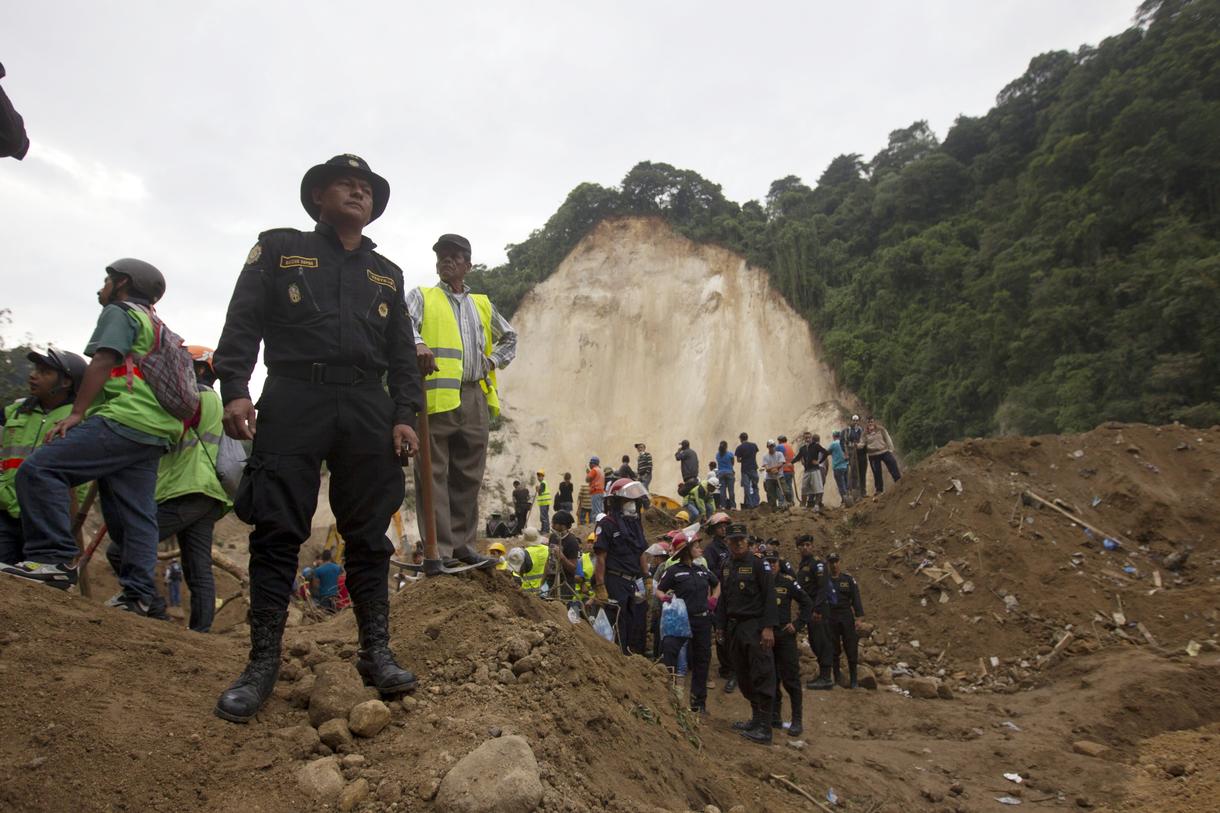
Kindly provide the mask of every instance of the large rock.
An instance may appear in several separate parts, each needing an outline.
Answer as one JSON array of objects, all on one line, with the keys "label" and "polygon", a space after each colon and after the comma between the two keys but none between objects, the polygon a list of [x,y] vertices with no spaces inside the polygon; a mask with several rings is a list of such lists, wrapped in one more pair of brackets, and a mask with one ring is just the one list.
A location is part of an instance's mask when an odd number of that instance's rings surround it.
[{"label": "large rock", "polygon": [[373,737],[381,731],[391,721],[391,714],[387,706],[381,700],[368,700],[355,706],[351,711],[348,718],[348,726],[355,735],[362,737]]},{"label": "large rock", "polygon": [[335,718],[323,723],[318,730],[318,734],[322,742],[333,750],[337,750],[342,745],[352,745],[353,739],[346,720]]},{"label": "large rock", "polygon": [[339,799],[339,810],[348,813],[352,811],[369,797],[370,791],[369,782],[363,778],[359,778],[343,789]]},{"label": "large rock", "polygon": [[899,685],[906,689],[913,697],[925,699],[938,699],[938,682],[934,678],[920,677],[916,677],[900,683]]},{"label": "large rock", "polygon": [[1107,746],[1091,741],[1081,740],[1073,743],[1072,746],[1074,752],[1079,754],[1097,758],[1104,756],[1110,750]]},{"label": "large rock", "polygon": [[326,802],[333,802],[338,799],[344,787],[344,781],[337,758],[331,757],[324,757],[308,763],[299,769],[296,774],[297,783],[303,793],[310,798]]},{"label": "large rock", "polygon": [[350,664],[343,662],[332,662],[319,665],[315,670],[317,677],[309,699],[309,721],[316,729],[328,720],[338,718],[347,719],[352,709],[367,699],[362,680]]},{"label": "large rock", "polygon": [[287,743],[289,751],[294,757],[303,759],[311,755],[319,744],[319,733],[312,727],[305,724],[277,730],[276,735]]},{"label": "large rock", "polygon": [[488,740],[457,763],[443,778],[436,799],[436,809],[442,813],[531,813],[541,802],[543,791],[536,759],[527,741],[522,737],[513,735]]},{"label": "large rock", "polygon": [[875,690],[878,686],[878,681],[876,676],[872,669],[864,665],[858,666],[858,683],[861,688]]}]

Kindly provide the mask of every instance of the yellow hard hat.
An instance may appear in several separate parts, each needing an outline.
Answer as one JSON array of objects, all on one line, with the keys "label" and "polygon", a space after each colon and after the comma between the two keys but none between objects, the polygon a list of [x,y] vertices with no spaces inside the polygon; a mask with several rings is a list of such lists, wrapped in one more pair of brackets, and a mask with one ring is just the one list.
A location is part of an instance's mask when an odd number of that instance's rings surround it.
[{"label": "yellow hard hat", "polygon": [[590,532],[586,538],[586,541],[591,542],[595,541],[596,536],[596,532]]},{"label": "yellow hard hat", "polygon": [[493,542],[488,547],[488,553],[491,554],[505,555],[506,551],[506,546],[500,542]]},{"label": "yellow hard hat", "polygon": [[537,476],[541,477],[545,476],[545,471],[540,469],[536,472]]},{"label": "yellow hard hat", "polygon": [[689,522],[690,518],[689,513],[685,510],[679,510],[675,515],[675,519],[684,522]]}]

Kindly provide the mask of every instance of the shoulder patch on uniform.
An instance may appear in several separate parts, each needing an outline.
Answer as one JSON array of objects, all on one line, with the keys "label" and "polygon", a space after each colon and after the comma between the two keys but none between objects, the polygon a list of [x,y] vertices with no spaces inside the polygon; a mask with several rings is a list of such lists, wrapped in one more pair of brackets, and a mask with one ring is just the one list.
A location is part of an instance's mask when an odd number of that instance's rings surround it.
[{"label": "shoulder patch on uniform", "polygon": [[381,318],[388,318],[389,308],[387,303],[383,302],[378,305],[378,313]]},{"label": "shoulder patch on uniform", "polygon": [[295,255],[281,255],[279,263],[279,267],[284,269],[297,267],[306,268],[317,268],[319,264],[318,258],[314,257],[307,257]]},{"label": "shoulder patch on uniform", "polygon": [[246,259],[246,265],[253,265],[261,258],[262,252],[262,247],[260,243],[256,243],[249,252]]},{"label": "shoulder patch on uniform", "polygon": [[387,287],[396,292],[397,288],[395,281],[392,277],[381,275],[376,273],[370,269],[365,269],[369,280],[379,285]]}]

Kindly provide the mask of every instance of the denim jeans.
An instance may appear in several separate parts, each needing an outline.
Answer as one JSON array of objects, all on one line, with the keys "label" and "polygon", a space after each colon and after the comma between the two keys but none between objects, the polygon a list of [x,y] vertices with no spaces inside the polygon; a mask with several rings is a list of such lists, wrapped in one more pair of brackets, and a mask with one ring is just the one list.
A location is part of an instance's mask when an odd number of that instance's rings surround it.
[{"label": "denim jeans", "polygon": [[795,478],[794,473],[790,472],[783,472],[779,482],[784,496],[784,500],[787,505],[792,505],[796,504],[795,486],[794,482]]},{"label": "denim jeans", "polygon": [[604,512],[604,494],[590,494],[591,512],[594,521],[598,515]]},{"label": "denim jeans", "polygon": [[546,505],[539,506],[540,518],[540,533],[544,534],[550,532],[550,523],[549,519],[550,515],[550,506]]},{"label": "denim jeans", "polygon": [[158,536],[155,495],[158,461],[166,449],[130,440],[111,430],[102,417],[95,416],[85,420],[62,437],[38,447],[17,471],[16,488],[22,511],[22,525],[25,538],[24,559],[45,564],[70,564],[80,552],[71,531],[70,489],[91,480],[97,480],[100,508],[110,536],[122,549],[119,582],[127,593],[148,603],[158,598],[155,575]]},{"label": "denim jeans", "polygon": [[169,606],[178,607],[181,603],[181,581],[171,581],[167,583],[169,595]]},{"label": "denim jeans", "polygon": [[848,468],[833,469],[834,477],[840,496],[843,501],[847,500],[850,488],[848,478]]},{"label": "denim jeans", "polygon": [[[198,632],[209,632],[215,613],[215,584],[212,567],[213,532],[215,523],[224,515],[224,507],[219,501],[204,494],[194,493],[170,499],[159,504],[157,513],[160,539],[177,536],[184,579],[190,593],[189,629]],[[173,600],[171,589],[171,604],[176,604]]]},{"label": "denim jeans", "polygon": [[719,473],[718,478],[720,482],[719,496],[721,509],[736,509],[734,489],[734,484],[735,476],[733,472]]},{"label": "denim jeans", "polygon": [[785,503],[783,497],[781,484],[781,480],[768,478],[764,482],[764,487],[766,492],[768,503],[774,508],[784,507]]},{"label": "denim jeans", "polygon": [[742,470],[743,507],[750,508],[758,506],[760,502],[759,487],[759,476],[757,470]]}]

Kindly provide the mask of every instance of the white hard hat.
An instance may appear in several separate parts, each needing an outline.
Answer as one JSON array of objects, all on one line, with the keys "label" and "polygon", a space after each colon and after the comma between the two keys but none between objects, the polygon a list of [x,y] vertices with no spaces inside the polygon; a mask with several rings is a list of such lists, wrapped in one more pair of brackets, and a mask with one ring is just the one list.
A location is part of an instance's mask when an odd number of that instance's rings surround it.
[{"label": "white hard hat", "polygon": [[539,529],[532,527],[526,527],[523,531],[523,536],[526,541],[537,541],[539,538]]},{"label": "white hard hat", "polygon": [[507,565],[508,569],[514,572],[520,572],[525,563],[526,555],[526,551],[520,547],[513,547],[508,552],[505,560]]},{"label": "white hard hat", "polygon": [[600,520],[604,518],[607,515],[603,512],[598,514],[597,514],[594,520],[595,523],[600,522]]},{"label": "white hard hat", "polygon": [[707,478],[706,482],[711,488],[715,489],[719,488],[720,484],[719,480],[716,476],[712,475]]},{"label": "white hard hat", "polygon": [[851,417],[852,422],[853,421],[859,421],[860,419],[859,415],[854,413]]}]

